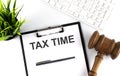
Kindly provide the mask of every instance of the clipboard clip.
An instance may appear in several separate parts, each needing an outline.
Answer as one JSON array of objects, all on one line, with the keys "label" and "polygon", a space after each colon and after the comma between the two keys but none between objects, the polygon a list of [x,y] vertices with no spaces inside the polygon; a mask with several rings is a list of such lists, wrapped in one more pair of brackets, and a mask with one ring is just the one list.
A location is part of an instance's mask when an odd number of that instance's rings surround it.
[{"label": "clipboard clip", "polygon": [[64,30],[63,26],[53,26],[55,27],[50,27],[39,30],[37,30],[38,32],[36,34],[37,37],[41,37],[54,34],[61,33],[65,32],[64,31]]}]

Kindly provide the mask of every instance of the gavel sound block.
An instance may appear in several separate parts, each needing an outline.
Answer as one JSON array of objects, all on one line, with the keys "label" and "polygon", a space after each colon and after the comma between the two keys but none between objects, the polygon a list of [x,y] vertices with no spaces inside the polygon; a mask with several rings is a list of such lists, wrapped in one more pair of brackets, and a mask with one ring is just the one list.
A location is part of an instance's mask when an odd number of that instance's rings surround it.
[{"label": "gavel sound block", "polygon": [[89,76],[97,76],[97,71],[99,66],[103,59],[103,56],[106,55],[110,55],[112,59],[114,59],[119,55],[120,51],[120,42],[115,42],[115,40],[114,39],[110,39],[106,37],[103,35],[99,35],[99,32],[97,31],[95,31],[91,37],[89,41],[88,46],[89,49],[94,48],[95,48],[96,52],[97,50],[97,55],[96,55],[94,63],[92,68],[90,72],[89,71]]}]

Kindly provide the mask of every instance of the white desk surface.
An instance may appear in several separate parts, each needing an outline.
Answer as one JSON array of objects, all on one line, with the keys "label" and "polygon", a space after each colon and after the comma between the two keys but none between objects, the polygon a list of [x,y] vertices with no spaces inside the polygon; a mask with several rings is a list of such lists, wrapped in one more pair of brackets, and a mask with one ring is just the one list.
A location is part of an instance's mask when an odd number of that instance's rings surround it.
[{"label": "white desk surface", "polygon": [[[24,4],[24,7],[21,13],[22,18],[26,17],[26,23],[22,26],[21,31],[22,32],[23,32],[40,28],[48,27],[49,26],[61,24],[75,22],[76,20],[64,14],[53,9],[52,9],[45,4],[43,3],[39,0],[18,0],[19,2],[17,3],[21,5]],[[3,52],[1,49],[0,58],[1,62],[0,63],[0,75],[3,76],[26,76],[25,72],[23,59],[22,57],[21,46],[13,45],[8,44],[6,49],[3,45]],[[99,32],[102,34],[106,34],[104,35],[112,39],[115,39],[117,41],[119,41],[120,39],[120,32],[119,28],[120,22],[120,8],[119,10],[120,4],[119,6],[120,1],[118,0],[116,0],[117,2],[111,15],[105,26],[104,30]],[[98,76],[120,76],[120,56],[118,57],[116,58],[118,59],[112,60],[109,56],[105,56],[103,61],[99,68],[98,72]],[[91,68],[94,61],[95,55],[96,55],[96,51],[93,49],[91,50],[87,48],[88,42],[90,37],[94,31],[95,30],[90,30],[93,28],[89,27],[83,23],[81,23],[81,24],[83,31],[84,34],[87,51],[88,58],[90,67]],[[19,43],[18,37],[16,37],[12,42],[18,41]],[[16,47],[16,50],[9,50],[13,48]],[[0,43],[0,44],[4,44],[4,42]],[[21,50],[18,50],[19,49]]]}]

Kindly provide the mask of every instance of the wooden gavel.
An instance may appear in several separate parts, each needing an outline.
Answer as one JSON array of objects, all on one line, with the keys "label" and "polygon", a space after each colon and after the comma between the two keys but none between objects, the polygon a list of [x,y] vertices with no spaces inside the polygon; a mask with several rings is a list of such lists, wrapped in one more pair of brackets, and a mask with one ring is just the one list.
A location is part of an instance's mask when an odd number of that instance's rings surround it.
[{"label": "wooden gavel", "polygon": [[99,35],[99,32],[97,31],[95,31],[91,37],[89,41],[88,46],[89,49],[94,48],[95,48],[95,49],[97,52],[97,54],[95,58],[94,64],[90,72],[89,71],[89,76],[97,76],[97,71],[99,67],[99,66],[101,63],[103,59],[103,56],[106,55],[110,55],[112,59],[114,59],[119,55],[120,51],[120,42],[115,42],[115,40],[114,39],[110,39],[106,37],[103,35]]}]

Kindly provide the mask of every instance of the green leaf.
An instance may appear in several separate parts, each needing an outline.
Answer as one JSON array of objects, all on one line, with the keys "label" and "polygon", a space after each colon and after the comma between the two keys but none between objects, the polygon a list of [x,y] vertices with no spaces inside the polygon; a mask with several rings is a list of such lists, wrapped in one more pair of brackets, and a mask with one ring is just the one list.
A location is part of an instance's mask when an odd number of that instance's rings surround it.
[{"label": "green leaf", "polygon": [[17,11],[19,12],[16,12],[16,18],[22,9],[23,7],[23,6]]},{"label": "green leaf", "polygon": [[0,32],[2,29],[2,21],[0,21]]},{"label": "green leaf", "polygon": [[13,9],[12,14],[12,23],[15,23],[16,21],[16,20],[15,17],[16,19],[15,15],[15,11]]},{"label": "green leaf", "polygon": [[0,0],[0,11],[4,9],[2,0]]},{"label": "green leaf", "polygon": [[8,27],[7,27],[1,31],[0,32],[1,33],[5,33],[3,32],[9,29],[13,27],[10,26]]},{"label": "green leaf", "polygon": [[7,21],[9,12],[8,12],[4,10],[3,11],[2,9],[1,14],[5,21]]},{"label": "green leaf", "polygon": [[5,8],[7,11],[7,8],[5,4],[3,3],[4,10]]},{"label": "green leaf", "polygon": [[19,21],[17,21],[14,26],[16,27],[14,28],[18,27],[19,23]]},{"label": "green leaf", "polygon": [[2,25],[2,21],[0,21],[0,29]]},{"label": "green leaf", "polygon": [[24,20],[20,21],[16,29],[14,30],[13,34],[14,36],[17,32],[18,36],[20,33],[19,30],[20,32],[20,26],[25,22],[25,18]]},{"label": "green leaf", "polygon": [[14,0],[13,10],[12,11],[12,16],[13,14],[15,19],[15,15],[16,7],[16,0]]},{"label": "green leaf", "polygon": [[11,0],[8,0],[7,5],[7,10],[10,11],[10,8]]},{"label": "green leaf", "polygon": [[14,36],[10,35],[7,35],[9,36],[0,37],[0,41],[6,40]]},{"label": "green leaf", "polygon": [[16,7],[16,0],[14,2],[13,9],[17,8]]},{"label": "green leaf", "polygon": [[0,16],[0,21],[4,21],[4,18]]},{"label": "green leaf", "polygon": [[21,35],[20,31],[16,33],[19,35]]},{"label": "green leaf", "polygon": [[0,37],[0,41],[6,40],[5,39],[5,37]]},{"label": "green leaf", "polygon": [[24,19],[20,21],[20,26],[24,24],[22,23],[25,23],[25,19]]},{"label": "green leaf", "polygon": [[13,35],[17,34],[17,33],[20,29],[20,23],[15,30],[14,29]]},{"label": "green leaf", "polygon": [[0,15],[0,16],[4,18],[4,15],[1,10]]}]

